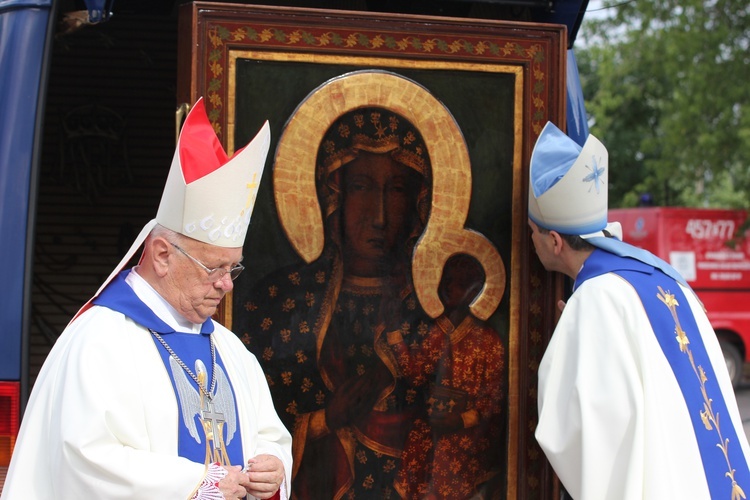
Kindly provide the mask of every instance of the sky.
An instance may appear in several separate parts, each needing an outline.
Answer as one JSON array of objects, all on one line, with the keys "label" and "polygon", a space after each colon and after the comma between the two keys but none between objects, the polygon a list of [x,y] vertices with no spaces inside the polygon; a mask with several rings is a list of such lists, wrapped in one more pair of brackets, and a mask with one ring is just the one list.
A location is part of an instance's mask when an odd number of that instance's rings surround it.
[{"label": "sky", "polygon": [[586,18],[601,17],[606,16],[608,12],[612,10],[611,8],[604,8],[603,1],[601,0],[589,0],[584,18],[584,21]]}]

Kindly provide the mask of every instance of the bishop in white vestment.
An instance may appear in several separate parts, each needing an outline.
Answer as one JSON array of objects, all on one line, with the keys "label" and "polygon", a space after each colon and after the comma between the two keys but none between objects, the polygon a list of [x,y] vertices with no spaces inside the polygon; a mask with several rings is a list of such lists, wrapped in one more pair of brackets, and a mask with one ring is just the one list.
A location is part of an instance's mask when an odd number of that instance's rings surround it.
[{"label": "bishop in white vestment", "polygon": [[[289,497],[292,467],[291,436],[277,415],[265,377],[256,359],[230,330],[210,318],[242,269],[242,248],[269,146],[269,128],[267,122],[252,142],[228,159],[199,100],[185,120],[156,218],[147,224],[117,268],[61,334],[40,371],[26,409],[2,493],[2,500],[160,499],[193,500]],[[142,245],[140,264],[129,270],[121,270]]]},{"label": "bishop in white vestment", "polygon": [[532,154],[529,196],[529,224],[537,254],[547,270],[562,272],[574,280],[573,292],[566,304],[539,367],[539,420],[535,436],[568,493],[576,500],[660,499],[744,499],[750,490],[749,447],[719,343],[700,302],[684,280],[671,266],[649,253],[621,242],[619,224],[607,222],[607,151],[592,135],[581,148],[553,125],[547,123]]}]

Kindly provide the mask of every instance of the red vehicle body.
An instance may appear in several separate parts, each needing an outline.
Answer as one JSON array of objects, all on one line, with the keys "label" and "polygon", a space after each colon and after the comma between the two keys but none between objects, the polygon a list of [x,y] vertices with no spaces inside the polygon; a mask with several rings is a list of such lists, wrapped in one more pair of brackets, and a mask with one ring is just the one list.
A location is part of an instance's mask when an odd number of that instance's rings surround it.
[{"label": "red vehicle body", "polygon": [[748,213],[744,210],[710,209],[667,207],[646,207],[641,208],[609,210],[609,220],[621,222],[624,241],[648,250],[668,262],[684,276],[705,306],[708,316],[721,344],[729,372],[735,386],[742,380],[745,363],[750,362],[750,230],[744,228]]}]

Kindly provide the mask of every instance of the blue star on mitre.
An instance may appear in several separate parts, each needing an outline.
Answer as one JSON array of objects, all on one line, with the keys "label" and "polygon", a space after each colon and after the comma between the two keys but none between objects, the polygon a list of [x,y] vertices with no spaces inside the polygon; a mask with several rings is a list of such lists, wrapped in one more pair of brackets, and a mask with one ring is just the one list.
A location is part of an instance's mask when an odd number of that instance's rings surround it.
[{"label": "blue star on mitre", "polygon": [[[605,171],[605,167],[599,167],[597,162],[596,157],[592,156],[593,167],[589,167],[588,165],[585,165],[591,172],[583,178],[583,182],[593,182],[593,186],[594,186],[598,195],[600,192],[600,185],[601,179]],[[590,193],[590,187],[589,190]]]}]

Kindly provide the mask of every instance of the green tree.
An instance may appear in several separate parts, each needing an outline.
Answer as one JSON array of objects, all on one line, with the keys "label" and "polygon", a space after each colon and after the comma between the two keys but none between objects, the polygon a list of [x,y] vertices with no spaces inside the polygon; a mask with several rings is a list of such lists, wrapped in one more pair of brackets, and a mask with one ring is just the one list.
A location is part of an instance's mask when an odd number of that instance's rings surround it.
[{"label": "green tree", "polygon": [[607,145],[610,157],[610,206],[635,206],[642,193],[649,192],[658,205],[704,206],[745,208],[750,205],[750,33],[750,5],[744,0],[604,0],[607,15],[586,17],[578,36],[576,52],[591,131]]}]

